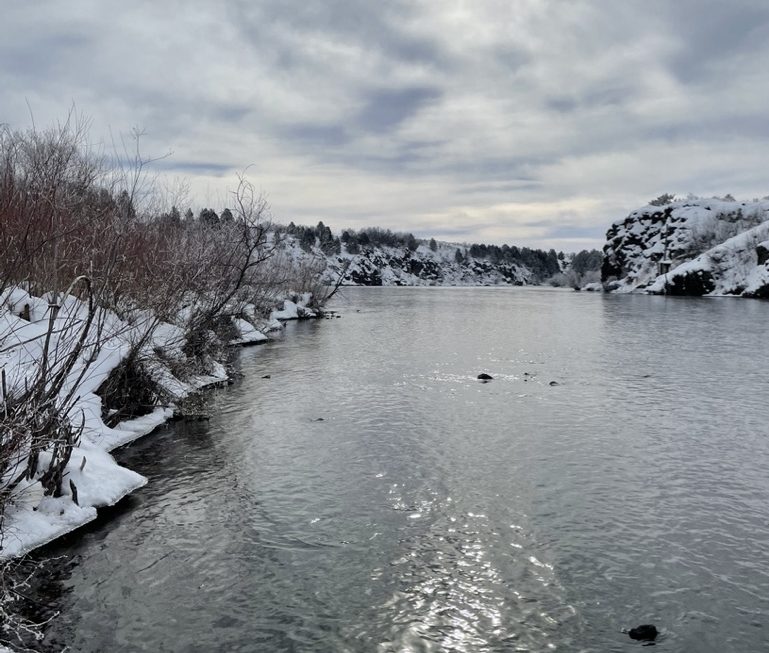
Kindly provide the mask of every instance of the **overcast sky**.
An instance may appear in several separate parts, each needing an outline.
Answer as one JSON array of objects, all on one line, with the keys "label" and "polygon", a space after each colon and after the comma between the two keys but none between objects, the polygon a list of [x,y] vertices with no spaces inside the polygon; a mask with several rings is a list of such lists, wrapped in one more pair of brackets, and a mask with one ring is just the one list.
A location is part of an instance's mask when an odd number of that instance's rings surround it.
[{"label": "overcast sky", "polygon": [[189,178],[195,204],[221,208],[238,172],[250,164],[249,177],[265,192],[278,222],[314,223],[321,219],[333,228],[379,226],[452,241],[522,244],[572,251],[602,244],[607,224],[663,192],[721,195],[730,192],[741,200],[769,194],[769,3],[764,0],[382,0],[224,0],[217,2],[74,0],[63,2],[0,0],[3,34],[0,44],[0,120],[18,128],[30,126],[30,106],[38,127],[65,117],[71,105],[94,120],[90,136],[97,143],[137,125],[145,130],[144,153],[174,152],[159,165],[167,176]]}]

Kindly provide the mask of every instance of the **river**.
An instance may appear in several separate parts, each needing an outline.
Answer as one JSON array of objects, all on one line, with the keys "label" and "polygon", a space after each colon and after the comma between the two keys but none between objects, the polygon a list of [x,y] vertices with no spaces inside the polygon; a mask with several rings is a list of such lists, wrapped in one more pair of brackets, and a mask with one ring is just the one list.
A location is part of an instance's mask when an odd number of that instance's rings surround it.
[{"label": "river", "polygon": [[[659,651],[752,652],[769,648],[769,439],[767,435],[767,331],[769,303],[744,300],[617,296],[538,288],[352,288],[333,302],[342,318],[289,324],[282,340],[240,353],[241,381],[210,395],[211,421],[172,424],[117,454],[119,462],[149,477],[149,484],[97,522],[46,549],[44,555],[64,555],[46,591],[62,614],[50,625],[41,650],[104,651],[631,651],[641,646],[622,631],[645,622],[657,624]],[[495,377],[486,384],[476,379],[482,371]]]}]

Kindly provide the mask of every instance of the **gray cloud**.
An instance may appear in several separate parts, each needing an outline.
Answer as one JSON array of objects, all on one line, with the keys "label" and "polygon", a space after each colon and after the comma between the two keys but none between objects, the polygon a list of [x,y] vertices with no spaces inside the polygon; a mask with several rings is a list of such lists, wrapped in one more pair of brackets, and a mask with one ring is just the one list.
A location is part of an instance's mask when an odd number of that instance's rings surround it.
[{"label": "gray cloud", "polygon": [[436,89],[425,87],[414,87],[410,88],[388,89],[373,90],[365,94],[365,105],[357,117],[356,122],[365,130],[379,133],[384,132],[389,132],[430,102],[440,97],[441,93]]},{"label": "gray cloud", "polygon": [[203,174],[215,176],[221,176],[227,174],[232,174],[239,171],[236,165],[218,164],[208,162],[180,161],[173,158],[169,158],[156,162],[156,167],[162,170],[184,174]]},{"label": "gray cloud", "polygon": [[115,134],[137,124],[147,129],[142,145],[151,155],[173,149],[174,157],[158,164],[162,174],[187,174],[199,204],[224,195],[231,172],[249,166],[281,221],[322,218],[335,228],[372,224],[446,237],[564,248],[576,244],[599,244],[607,223],[662,192],[765,196],[769,191],[763,172],[769,165],[768,99],[763,89],[769,56],[769,6],[762,0],[721,0],[535,1],[516,3],[494,0],[456,5],[437,0],[389,0],[373,5],[365,0],[231,0],[225,3],[74,0],[67,4],[43,0],[4,6],[4,37],[0,45],[0,84],[4,90],[0,121],[19,127],[30,125],[29,104],[39,125],[62,119],[73,102],[93,120],[92,140],[109,150]]},{"label": "gray cloud", "polygon": [[671,70],[685,83],[707,82],[718,75],[718,68],[729,67],[729,62],[752,54],[765,43],[769,24],[769,6],[761,2],[747,2],[725,3],[710,1],[703,2],[687,0],[680,3],[674,3],[672,9],[680,50],[670,61]]}]

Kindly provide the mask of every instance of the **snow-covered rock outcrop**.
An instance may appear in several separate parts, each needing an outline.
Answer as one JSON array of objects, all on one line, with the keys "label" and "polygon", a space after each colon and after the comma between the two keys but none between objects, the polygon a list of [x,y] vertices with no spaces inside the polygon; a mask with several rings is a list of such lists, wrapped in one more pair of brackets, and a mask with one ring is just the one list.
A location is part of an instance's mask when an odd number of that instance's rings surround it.
[{"label": "snow-covered rock outcrop", "polygon": [[769,230],[769,201],[738,202],[714,199],[689,199],[676,201],[664,206],[647,206],[633,212],[626,219],[614,223],[607,232],[602,271],[602,280],[607,290],[618,292],[642,291],[659,294],[698,295],[735,295],[751,297],[769,297],[769,271],[767,267]]},{"label": "snow-covered rock outcrop", "polygon": [[386,247],[366,248],[357,255],[351,255],[345,251],[335,259],[330,259],[330,269],[339,271],[348,259],[350,263],[344,282],[357,285],[416,286],[433,285],[450,286],[501,285],[522,285],[535,282],[533,272],[525,267],[514,263],[498,262],[494,263],[487,259],[475,258],[469,254],[463,255],[462,263],[456,260],[457,247],[442,242],[435,251],[422,244],[414,252],[406,248]]},{"label": "snow-covered rock outcrop", "polygon": [[539,283],[558,270],[556,264],[554,269],[546,273],[539,273],[522,263],[509,260],[493,260],[487,257],[474,257],[467,246],[447,243],[437,243],[435,251],[425,244],[420,244],[415,248],[381,245],[366,245],[351,253],[344,243],[338,253],[324,253],[317,245],[309,252],[302,250],[294,238],[288,237],[283,244],[284,252],[295,261],[313,261],[325,270],[324,277],[328,283],[335,283],[342,275],[343,285],[377,286],[466,286],[525,285]]}]

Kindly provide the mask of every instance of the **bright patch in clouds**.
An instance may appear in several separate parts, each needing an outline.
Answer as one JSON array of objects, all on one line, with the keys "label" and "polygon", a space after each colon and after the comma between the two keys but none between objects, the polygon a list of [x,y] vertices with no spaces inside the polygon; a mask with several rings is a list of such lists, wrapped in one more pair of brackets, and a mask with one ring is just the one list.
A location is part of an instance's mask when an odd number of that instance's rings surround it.
[{"label": "bright patch in clouds", "polygon": [[196,204],[225,205],[236,172],[250,165],[249,176],[266,192],[278,221],[324,222],[333,228],[379,226],[455,241],[486,241],[571,250],[600,245],[608,223],[662,192],[724,194],[747,198],[769,194],[768,96],[763,89],[769,59],[769,6],[763,0],[726,2],[712,0],[532,1],[392,0],[374,4],[363,0],[232,0],[228,2],[126,2],[83,0],[42,2],[5,4],[0,49],[3,120],[18,128],[30,125],[29,105],[39,126],[63,119],[72,103],[92,118],[95,140],[137,125],[147,130],[146,153],[174,152],[160,167],[163,175],[188,177]]}]

